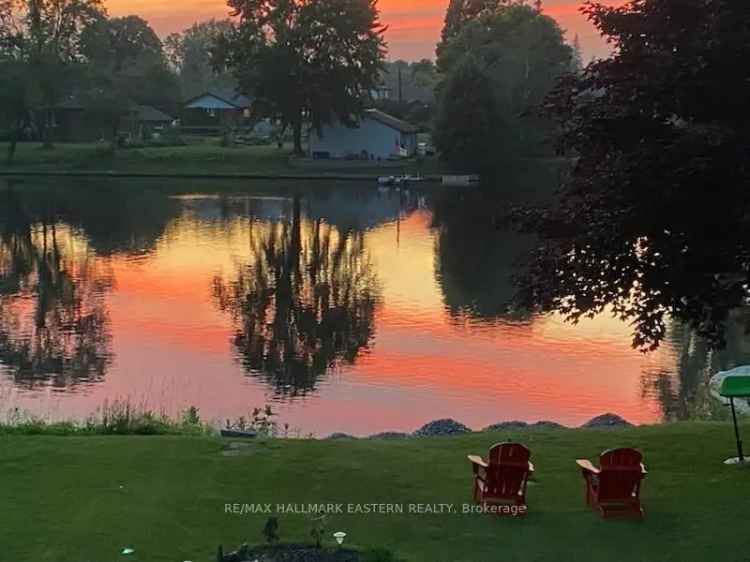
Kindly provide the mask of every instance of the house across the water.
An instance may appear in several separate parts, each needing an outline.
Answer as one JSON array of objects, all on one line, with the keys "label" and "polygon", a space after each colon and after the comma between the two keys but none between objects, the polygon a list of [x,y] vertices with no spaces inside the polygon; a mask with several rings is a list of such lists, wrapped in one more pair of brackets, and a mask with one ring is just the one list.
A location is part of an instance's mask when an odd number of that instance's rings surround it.
[{"label": "house across the water", "polygon": [[205,92],[187,101],[183,106],[182,119],[184,125],[193,126],[214,126],[237,125],[249,117],[252,104],[252,100],[245,95],[232,90],[213,89]]},{"label": "house across the water", "polygon": [[[89,111],[87,104],[76,95],[71,95],[65,99],[54,108],[52,125],[55,129],[54,135],[57,140],[65,142],[91,142],[101,140],[111,140],[113,129],[111,121],[106,119],[98,118],[95,112]],[[138,138],[144,138],[155,132],[166,129],[171,126],[174,118],[155,107],[131,103],[122,109],[119,130],[120,134],[129,134]]]},{"label": "house across the water", "polygon": [[310,156],[314,159],[354,159],[383,160],[413,156],[417,148],[417,127],[376,109],[367,109],[356,126],[350,127],[340,123],[323,126],[320,134],[312,130],[310,136],[309,146]]}]

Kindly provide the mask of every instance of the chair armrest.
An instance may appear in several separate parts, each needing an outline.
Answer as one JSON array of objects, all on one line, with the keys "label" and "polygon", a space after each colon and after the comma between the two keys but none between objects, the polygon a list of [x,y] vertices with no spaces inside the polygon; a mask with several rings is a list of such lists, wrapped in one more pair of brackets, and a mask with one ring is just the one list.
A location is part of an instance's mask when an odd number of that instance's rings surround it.
[{"label": "chair armrest", "polygon": [[489,466],[480,456],[474,455],[468,455],[467,457],[472,464],[477,465],[481,467],[486,468]]},{"label": "chair armrest", "polygon": [[578,459],[576,462],[577,465],[585,471],[594,474],[599,474],[600,470],[593,465],[588,459]]},{"label": "chair armrest", "polygon": [[528,463],[529,468],[529,472],[534,472],[535,468],[532,462],[530,460]]}]

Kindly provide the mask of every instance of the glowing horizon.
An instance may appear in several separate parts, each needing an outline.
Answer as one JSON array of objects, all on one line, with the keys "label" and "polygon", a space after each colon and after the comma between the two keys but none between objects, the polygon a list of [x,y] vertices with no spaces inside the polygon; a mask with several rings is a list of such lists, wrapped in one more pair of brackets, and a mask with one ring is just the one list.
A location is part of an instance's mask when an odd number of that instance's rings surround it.
[{"label": "glowing horizon", "polygon": [[[382,21],[388,28],[386,35],[389,47],[388,59],[393,60],[399,59],[414,60],[434,57],[435,46],[438,41],[448,0],[379,0]],[[186,0],[175,14],[174,3],[167,0],[107,0],[105,4],[112,17],[136,14],[147,20],[161,36],[187,28],[194,23],[214,18],[221,19],[229,16],[229,9],[224,0]],[[568,41],[578,34],[583,49],[585,61],[594,56],[606,56],[610,49],[594,28],[579,11],[582,0],[545,0],[544,12],[555,18],[566,33]],[[625,0],[605,0],[605,4],[616,5],[623,4]]]}]

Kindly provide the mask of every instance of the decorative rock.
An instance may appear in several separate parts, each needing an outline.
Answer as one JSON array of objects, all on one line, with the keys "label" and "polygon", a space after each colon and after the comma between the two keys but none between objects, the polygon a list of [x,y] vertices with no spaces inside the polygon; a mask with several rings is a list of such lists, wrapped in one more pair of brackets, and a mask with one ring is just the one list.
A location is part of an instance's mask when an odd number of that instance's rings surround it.
[{"label": "decorative rock", "polygon": [[430,422],[419,429],[412,434],[417,437],[440,436],[456,435],[471,432],[471,429],[457,421],[452,419],[441,419]]},{"label": "decorative rock", "polygon": [[374,434],[368,437],[368,439],[396,440],[405,439],[409,438],[410,436],[408,433],[389,431],[385,432]]},{"label": "decorative rock", "polygon": [[596,417],[583,424],[581,427],[586,428],[619,427],[632,427],[632,424],[616,414],[608,413]]},{"label": "decorative rock", "polygon": [[528,427],[528,423],[521,421],[511,421],[507,422],[501,422],[487,426],[482,431],[488,432],[508,430],[523,429]]},{"label": "decorative rock", "polygon": [[257,433],[254,431],[245,431],[226,429],[221,429],[220,433],[222,437],[232,438],[253,439],[257,437]]},{"label": "decorative rock", "polygon": [[328,440],[353,439],[357,438],[349,434],[338,432],[335,433],[333,433],[327,437],[325,438]]}]

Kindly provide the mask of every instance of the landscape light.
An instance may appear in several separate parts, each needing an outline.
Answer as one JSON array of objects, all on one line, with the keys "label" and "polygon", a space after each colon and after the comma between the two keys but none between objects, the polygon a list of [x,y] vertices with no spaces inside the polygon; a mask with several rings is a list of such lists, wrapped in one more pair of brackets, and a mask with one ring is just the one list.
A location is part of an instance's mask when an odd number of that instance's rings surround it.
[{"label": "landscape light", "polygon": [[335,532],[333,535],[338,545],[342,545],[347,534],[345,532],[339,531],[340,532]]}]

